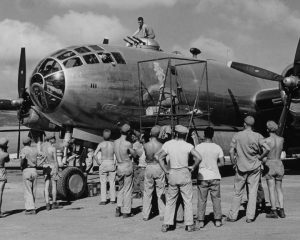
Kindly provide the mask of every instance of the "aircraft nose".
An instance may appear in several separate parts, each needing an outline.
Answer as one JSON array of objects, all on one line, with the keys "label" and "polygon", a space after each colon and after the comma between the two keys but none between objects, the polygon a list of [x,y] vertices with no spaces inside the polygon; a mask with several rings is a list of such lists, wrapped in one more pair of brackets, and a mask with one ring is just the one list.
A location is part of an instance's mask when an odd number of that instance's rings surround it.
[{"label": "aircraft nose", "polygon": [[32,97],[34,103],[44,112],[52,112],[58,107],[61,102],[63,98],[65,87],[65,75],[62,69],[57,61],[53,59],[46,59],[43,64],[39,67],[37,69],[31,78],[30,83],[30,93]]}]

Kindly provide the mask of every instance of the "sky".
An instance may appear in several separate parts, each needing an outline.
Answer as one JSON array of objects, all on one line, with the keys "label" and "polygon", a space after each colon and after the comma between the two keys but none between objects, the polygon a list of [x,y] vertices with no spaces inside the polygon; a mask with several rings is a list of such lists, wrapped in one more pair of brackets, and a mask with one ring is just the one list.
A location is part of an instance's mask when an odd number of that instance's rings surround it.
[{"label": "sky", "polygon": [[21,0],[0,0],[0,7],[0,98],[8,98],[12,99],[17,97],[17,84],[18,64],[21,47],[26,47],[27,67],[27,80],[39,61],[56,50],[72,45],[92,43],[101,43],[104,38],[109,38],[111,44],[124,46],[123,38],[133,33],[137,28],[137,17],[143,16],[146,24],[153,28],[162,49],[167,52],[178,50],[190,56],[189,51],[190,47],[198,47],[202,52],[202,58],[214,59],[224,63],[230,60],[251,64],[279,73],[288,65],[292,64],[300,34],[300,4],[298,0],[143,0]]}]

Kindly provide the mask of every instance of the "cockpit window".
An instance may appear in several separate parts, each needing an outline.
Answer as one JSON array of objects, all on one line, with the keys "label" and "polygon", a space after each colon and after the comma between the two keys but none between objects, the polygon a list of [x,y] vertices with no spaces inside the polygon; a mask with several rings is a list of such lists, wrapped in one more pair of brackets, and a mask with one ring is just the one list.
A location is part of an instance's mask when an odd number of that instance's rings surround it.
[{"label": "cockpit window", "polygon": [[40,73],[44,76],[54,73],[58,71],[62,70],[62,69],[58,62],[53,59],[46,59],[41,66],[38,71]]},{"label": "cockpit window", "polygon": [[66,51],[68,52],[65,52],[57,57],[59,60],[64,60],[64,59],[77,55],[75,53],[71,51]]},{"label": "cockpit window", "polygon": [[110,53],[98,53],[98,55],[104,64],[105,63],[109,63],[114,62],[114,61]]},{"label": "cockpit window", "polygon": [[111,53],[118,64],[126,64],[126,63],[122,55],[120,54],[122,53],[116,52],[111,52]]},{"label": "cockpit window", "polygon": [[55,52],[51,55],[52,57],[61,53],[67,50],[65,49],[61,49]]},{"label": "cockpit window", "polygon": [[83,57],[87,64],[94,64],[99,63],[99,61],[96,56],[95,54],[87,54],[89,55],[84,55]]},{"label": "cockpit window", "polygon": [[81,54],[91,52],[88,48],[84,47],[80,47],[73,50],[75,50],[75,51]]},{"label": "cockpit window", "polygon": [[103,51],[105,50],[101,47],[97,45],[90,45],[87,47],[89,47],[96,51]]},{"label": "cockpit window", "polygon": [[71,58],[67,60],[64,62],[64,66],[67,68],[70,68],[80,66],[83,64],[80,58],[78,57],[73,57],[75,58]]}]

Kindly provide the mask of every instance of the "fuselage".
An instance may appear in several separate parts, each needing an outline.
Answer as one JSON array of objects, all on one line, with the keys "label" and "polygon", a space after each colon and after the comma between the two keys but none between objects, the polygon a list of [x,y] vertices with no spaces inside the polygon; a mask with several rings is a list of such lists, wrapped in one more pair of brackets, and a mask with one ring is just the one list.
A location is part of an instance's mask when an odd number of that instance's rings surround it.
[{"label": "fuselage", "polygon": [[[239,111],[252,114],[256,112],[255,98],[261,89],[257,79],[232,69],[228,68],[224,65],[212,60],[197,61],[193,58],[186,58],[182,55],[166,53],[158,50],[138,47],[123,47],[99,44],[95,45],[75,46],[63,49],[42,60],[34,71],[30,81],[30,94],[34,103],[51,121],[60,126],[69,126],[90,129],[116,128],[118,121],[128,121],[135,125],[139,125],[141,117],[150,105],[160,105],[156,103],[145,103],[144,95],[154,86],[158,89],[162,86],[161,78],[165,78],[165,86],[176,85],[181,87],[181,98],[185,105],[193,106],[198,95],[197,108],[204,114],[199,117],[200,125],[212,124],[218,126],[236,127],[240,124],[237,120],[237,110],[234,106],[234,102],[238,103]],[[175,74],[170,72],[166,73],[169,60],[171,65],[177,65]],[[183,63],[193,63],[195,64],[179,65]],[[173,79],[169,82],[168,74]]]}]

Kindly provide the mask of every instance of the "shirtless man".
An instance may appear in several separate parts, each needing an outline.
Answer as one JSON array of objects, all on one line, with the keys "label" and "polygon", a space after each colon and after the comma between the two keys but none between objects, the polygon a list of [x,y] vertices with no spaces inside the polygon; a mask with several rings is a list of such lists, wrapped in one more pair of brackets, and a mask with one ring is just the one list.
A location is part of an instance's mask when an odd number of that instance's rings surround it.
[{"label": "shirtless man", "polygon": [[43,172],[45,179],[45,193],[46,209],[49,211],[51,208],[49,197],[49,193],[50,181],[52,182],[52,209],[57,209],[62,207],[56,202],[57,192],[58,169],[58,164],[56,154],[56,149],[54,145],[56,141],[55,135],[50,135],[45,138],[46,142],[44,142],[41,146],[41,150],[44,157],[45,158],[43,168]]},{"label": "shirtless man", "polygon": [[5,167],[5,163],[10,161],[9,156],[9,155],[7,152],[7,147],[8,149],[7,143],[8,145],[8,140],[5,138],[0,138],[0,218],[4,216],[1,211],[2,202],[2,198],[5,185],[7,181],[7,175]]},{"label": "shirtless man", "polygon": [[131,216],[132,197],[133,183],[133,164],[130,156],[136,156],[136,154],[132,147],[132,143],[126,140],[127,135],[130,131],[130,127],[128,124],[124,124],[121,128],[121,137],[114,142],[114,151],[116,156],[117,164],[117,174],[119,181],[119,188],[117,200],[116,217],[120,217],[122,212],[123,218],[127,218]]},{"label": "shirtless man", "polygon": [[165,178],[165,174],[158,162],[154,157],[157,152],[161,150],[162,144],[157,139],[159,135],[161,130],[160,126],[154,126],[151,130],[151,137],[148,143],[144,144],[144,148],[146,156],[146,162],[147,164],[145,172],[144,188],[143,207],[143,220],[145,221],[149,220],[149,216],[151,211],[152,205],[152,197],[154,188],[155,186],[156,190],[158,205],[159,210],[160,220],[163,220],[164,216],[165,205],[161,196],[165,194],[165,185],[166,183]]},{"label": "shirtless man", "polygon": [[[116,166],[114,158],[114,144],[110,139],[111,135],[111,131],[108,129],[103,130],[103,135],[104,141],[100,142],[94,154],[94,157],[99,166],[99,172],[101,188],[101,200],[99,204],[100,205],[105,205],[107,201],[106,194],[106,188],[107,178],[108,178],[110,186],[110,202],[113,204],[117,203],[116,202],[116,192],[115,188],[116,170]],[[101,153],[101,159],[98,158],[97,155],[100,151]]]},{"label": "shirtless man", "polygon": [[[265,165],[269,170],[265,177],[267,182],[269,193],[271,205],[271,211],[265,215],[268,218],[279,218],[277,217],[285,218],[285,214],[284,210],[282,186],[282,181],[284,174],[284,167],[281,160],[281,154],[283,147],[284,139],[276,134],[277,128],[278,130],[278,125],[273,121],[268,121],[266,125],[270,136],[265,140],[270,148],[270,152],[269,152],[265,161]],[[276,196],[279,202],[279,206],[276,210]]]}]

